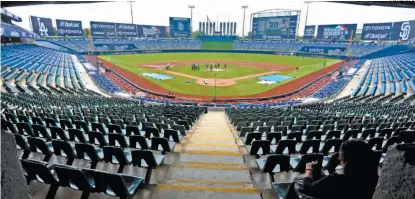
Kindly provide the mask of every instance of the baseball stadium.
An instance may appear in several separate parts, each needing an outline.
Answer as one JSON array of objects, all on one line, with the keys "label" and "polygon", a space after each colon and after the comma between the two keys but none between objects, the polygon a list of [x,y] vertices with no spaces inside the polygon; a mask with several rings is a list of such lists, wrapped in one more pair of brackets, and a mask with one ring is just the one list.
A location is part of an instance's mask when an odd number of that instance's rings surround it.
[{"label": "baseball stadium", "polygon": [[155,0],[149,2],[129,1],[3,1],[1,7],[1,159],[2,197],[9,199],[52,198],[67,199],[77,198],[88,199],[124,198],[135,199],[192,199],[197,198],[220,199],[236,198],[242,199],[415,199],[415,46],[415,4],[409,1],[399,2],[354,1],[330,2],[272,0],[234,2],[211,0],[201,2],[186,0],[173,1]]}]

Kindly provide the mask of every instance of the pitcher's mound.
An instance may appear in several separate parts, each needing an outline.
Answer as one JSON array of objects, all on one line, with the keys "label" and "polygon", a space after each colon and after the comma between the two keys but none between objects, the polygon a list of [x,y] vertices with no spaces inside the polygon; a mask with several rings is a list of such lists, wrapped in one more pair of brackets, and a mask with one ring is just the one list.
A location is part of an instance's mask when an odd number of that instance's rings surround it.
[{"label": "pitcher's mound", "polygon": [[[230,86],[235,84],[235,81],[231,79],[216,79],[216,86],[220,87],[223,86]],[[204,83],[204,79],[200,78],[195,82],[201,85],[211,86],[215,86],[215,79],[207,79],[207,84]]]}]

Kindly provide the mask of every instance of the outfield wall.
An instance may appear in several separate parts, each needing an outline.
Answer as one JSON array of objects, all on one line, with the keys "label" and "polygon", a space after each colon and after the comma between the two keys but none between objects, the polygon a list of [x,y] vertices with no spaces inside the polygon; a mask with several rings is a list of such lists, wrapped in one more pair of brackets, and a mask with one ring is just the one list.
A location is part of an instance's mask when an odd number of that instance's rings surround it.
[{"label": "outfield wall", "polygon": [[[93,52],[93,55],[106,55],[129,54],[136,54],[159,53],[199,53],[203,52],[210,53],[233,53],[256,54],[271,54],[278,55],[297,56],[314,57],[325,58],[338,59],[345,60],[350,58],[346,56],[330,55],[323,54],[301,53],[290,52],[274,51],[263,51],[245,50],[241,50],[225,49],[221,50],[205,49],[168,49],[166,50],[135,50],[113,51],[97,51]],[[88,53],[83,53],[86,54]]]}]

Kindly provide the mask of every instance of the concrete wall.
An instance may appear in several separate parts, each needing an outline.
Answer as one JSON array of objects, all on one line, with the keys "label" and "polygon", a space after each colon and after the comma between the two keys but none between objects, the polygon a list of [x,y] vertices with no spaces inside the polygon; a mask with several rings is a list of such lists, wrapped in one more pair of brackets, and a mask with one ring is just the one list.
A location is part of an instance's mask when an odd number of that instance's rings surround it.
[{"label": "concrete wall", "polygon": [[373,197],[373,199],[415,199],[415,149],[404,151],[400,151],[395,147],[388,150],[387,155],[383,164],[381,175],[379,179],[377,187]]},{"label": "concrete wall", "polygon": [[13,134],[6,132],[2,131],[1,134],[1,198],[8,199],[31,199],[28,186],[27,187],[26,182],[20,162],[17,156],[17,149],[15,140]]}]

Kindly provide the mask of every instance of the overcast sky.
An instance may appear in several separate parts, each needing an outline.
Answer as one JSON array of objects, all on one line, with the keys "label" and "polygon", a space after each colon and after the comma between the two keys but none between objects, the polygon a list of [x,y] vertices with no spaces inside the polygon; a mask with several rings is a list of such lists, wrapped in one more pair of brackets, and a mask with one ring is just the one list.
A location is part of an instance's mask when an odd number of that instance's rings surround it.
[{"label": "overcast sky", "polygon": [[[242,31],[243,11],[240,5],[249,5],[246,12],[245,35],[250,29],[250,14],[263,10],[270,9],[290,9],[301,10],[301,14],[299,35],[303,35],[306,15],[306,5],[303,1],[273,0],[164,0],[137,0],[133,5],[134,24],[160,25],[169,26],[169,17],[190,17],[190,10],[187,5],[194,5],[193,18],[193,24],[194,30],[198,28],[199,21],[206,21],[207,14],[213,22],[218,17],[219,21],[228,21],[228,16],[230,21],[237,22],[237,34],[241,35]],[[30,30],[29,19],[30,15],[42,17],[51,18],[55,27],[55,19],[81,20],[84,28],[89,26],[89,21],[96,21],[126,23],[131,23],[130,4],[124,0],[120,2],[110,2],[86,4],[72,4],[62,5],[56,4],[48,5],[13,7],[6,8],[11,12],[21,17],[24,21],[16,24]],[[358,29],[362,29],[363,23],[380,22],[389,22],[409,20],[415,20],[415,9],[382,7],[374,6],[359,6],[346,4],[322,2],[312,2],[309,7],[308,20],[307,25],[333,24],[344,23],[358,23]]]}]

